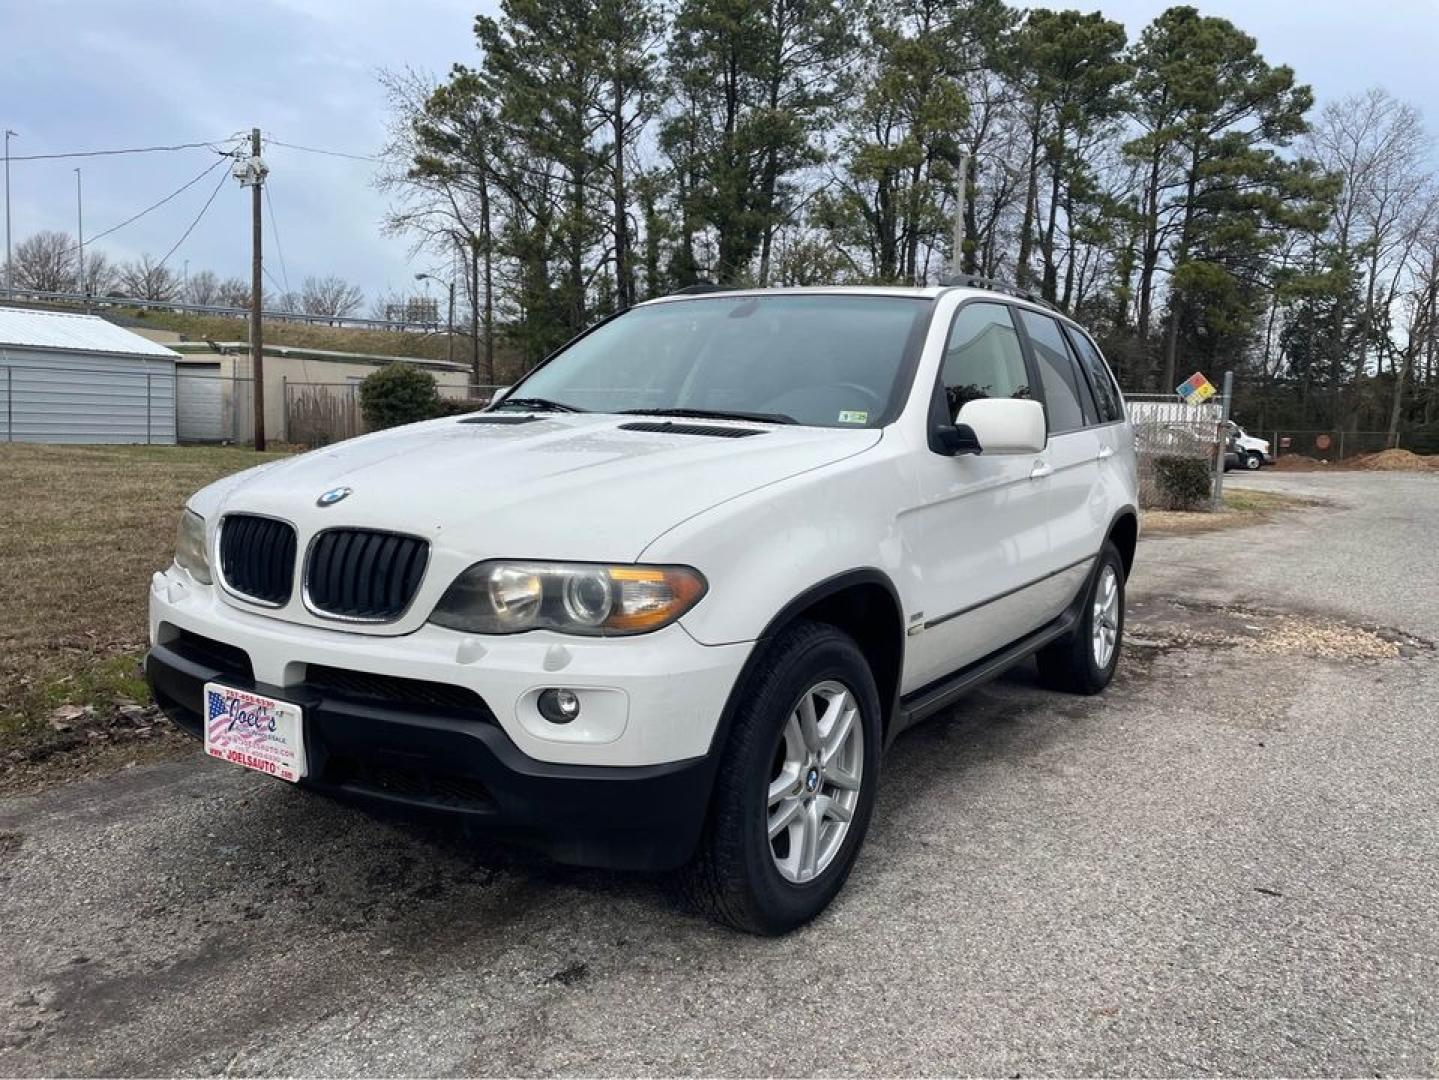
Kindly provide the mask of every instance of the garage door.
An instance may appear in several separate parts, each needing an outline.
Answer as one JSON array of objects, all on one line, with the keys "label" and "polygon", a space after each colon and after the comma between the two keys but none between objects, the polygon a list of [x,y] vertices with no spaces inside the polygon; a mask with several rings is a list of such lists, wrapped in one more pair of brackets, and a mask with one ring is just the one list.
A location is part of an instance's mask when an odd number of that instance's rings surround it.
[{"label": "garage door", "polygon": [[220,364],[177,364],[177,433],[180,441],[219,441],[229,436],[224,424],[224,392],[226,381],[220,377]]}]

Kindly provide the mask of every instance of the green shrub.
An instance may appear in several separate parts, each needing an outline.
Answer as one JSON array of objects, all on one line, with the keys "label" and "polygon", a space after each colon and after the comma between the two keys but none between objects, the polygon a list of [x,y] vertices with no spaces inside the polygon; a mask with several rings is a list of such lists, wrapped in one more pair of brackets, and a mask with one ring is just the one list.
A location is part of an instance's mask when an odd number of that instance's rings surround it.
[{"label": "green shrub", "polygon": [[1212,492],[1212,465],[1208,460],[1174,456],[1159,456],[1154,459],[1155,476],[1161,509],[1174,510],[1195,510],[1207,508]]},{"label": "green shrub", "polygon": [[440,397],[435,415],[440,416],[462,415],[479,411],[483,407],[482,403],[467,399],[444,397]]},{"label": "green shrub", "polygon": [[396,362],[382,367],[364,379],[360,387],[361,408],[367,426],[373,431],[433,418],[442,414],[436,381],[430,373],[408,364]]}]

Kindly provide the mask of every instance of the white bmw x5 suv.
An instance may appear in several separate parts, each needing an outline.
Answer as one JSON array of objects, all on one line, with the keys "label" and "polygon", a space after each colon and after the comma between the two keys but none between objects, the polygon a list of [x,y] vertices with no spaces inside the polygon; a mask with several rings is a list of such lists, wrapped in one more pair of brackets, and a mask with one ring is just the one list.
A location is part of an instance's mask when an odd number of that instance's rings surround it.
[{"label": "white bmw x5 suv", "polygon": [[465,818],[534,844],[565,863],[656,870],[680,868],[699,906],[731,926],[778,934],[818,914],[845,883],[872,816],[885,749],[901,730],[1032,654],[1051,688],[1094,694],[1111,681],[1121,650],[1125,585],[1137,544],[1135,461],[1121,394],[1092,339],[1074,323],[1020,296],[974,281],[958,287],[696,291],[646,303],[603,322],[558,352],[487,411],[385,431],[240,473],[195,493],[181,517],[175,563],[151,582],[148,676],[158,703],[213,756],[334,795]]}]

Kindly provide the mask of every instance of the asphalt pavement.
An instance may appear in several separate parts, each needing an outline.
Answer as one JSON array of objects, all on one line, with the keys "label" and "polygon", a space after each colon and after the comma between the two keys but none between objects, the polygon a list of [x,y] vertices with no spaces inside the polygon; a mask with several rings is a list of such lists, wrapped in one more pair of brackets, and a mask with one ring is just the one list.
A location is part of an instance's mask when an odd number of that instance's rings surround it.
[{"label": "asphalt pavement", "polygon": [[1255,528],[1142,541],[1131,589],[1131,639],[1117,684],[1094,700],[1045,693],[1026,667],[899,740],[887,760],[876,820],[849,886],[825,916],[782,940],[738,936],[689,913],[661,881],[570,869],[443,831],[381,822],[271,780],[193,756],[0,803],[0,1074],[957,1074],[1432,1074],[1439,1070],[1439,665],[1430,642],[1439,641],[1439,474],[1246,475],[1240,482],[1329,500]]}]

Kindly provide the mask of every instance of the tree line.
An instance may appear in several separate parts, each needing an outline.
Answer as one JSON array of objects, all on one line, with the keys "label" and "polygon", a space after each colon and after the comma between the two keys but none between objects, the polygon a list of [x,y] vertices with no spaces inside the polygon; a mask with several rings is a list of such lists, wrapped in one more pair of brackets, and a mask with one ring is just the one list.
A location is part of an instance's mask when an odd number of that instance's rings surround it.
[{"label": "tree line", "polygon": [[[493,382],[497,340],[531,365],[597,319],[636,302],[694,284],[936,283],[952,268],[1025,286],[1094,329],[1128,391],[1168,391],[1194,370],[1239,373],[1241,411],[1254,426],[1432,429],[1439,414],[1439,372],[1435,363],[1439,212],[1431,149],[1418,110],[1377,90],[1320,107],[1290,67],[1270,63],[1240,27],[1187,6],[1170,7],[1130,40],[1123,25],[1099,12],[1018,8],[987,0],[503,0],[499,15],[474,20],[476,57],[437,81],[409,71],[384,75],[392,118],[381,183],[395,198],[386,226],[418,247],[462,260],[462,291],[487,344],[479,382]],[[950,237],[958,208],[966,237],[957,261]]]},{"label": "tree line", "polygon": [[[32,234],[14,246],[9,275],[15,289],[30,292],[68,293],[117,299],[131,299],[154,303],[172,302],[248,309],[252,294],[250,281],[237,276],[223,278],[209,269],[181,273],[147,253],[125,262],[114,262],[103,250],[86,247],[82,253],[75,237],[62,231],[46,230]],[[298,290],[265,291],[261,303],[266,310],[339,318],[356,315],[364,308],[365,294],[361,288],[336,275],[306,277]],[[382,311],[398,302],[413,305],[413,298],[382,297],[375,302],[375,310]],[[392,314],[378,314],[375,318],[397,318]],[[0,281],[5,277],[0,263]]]}]

